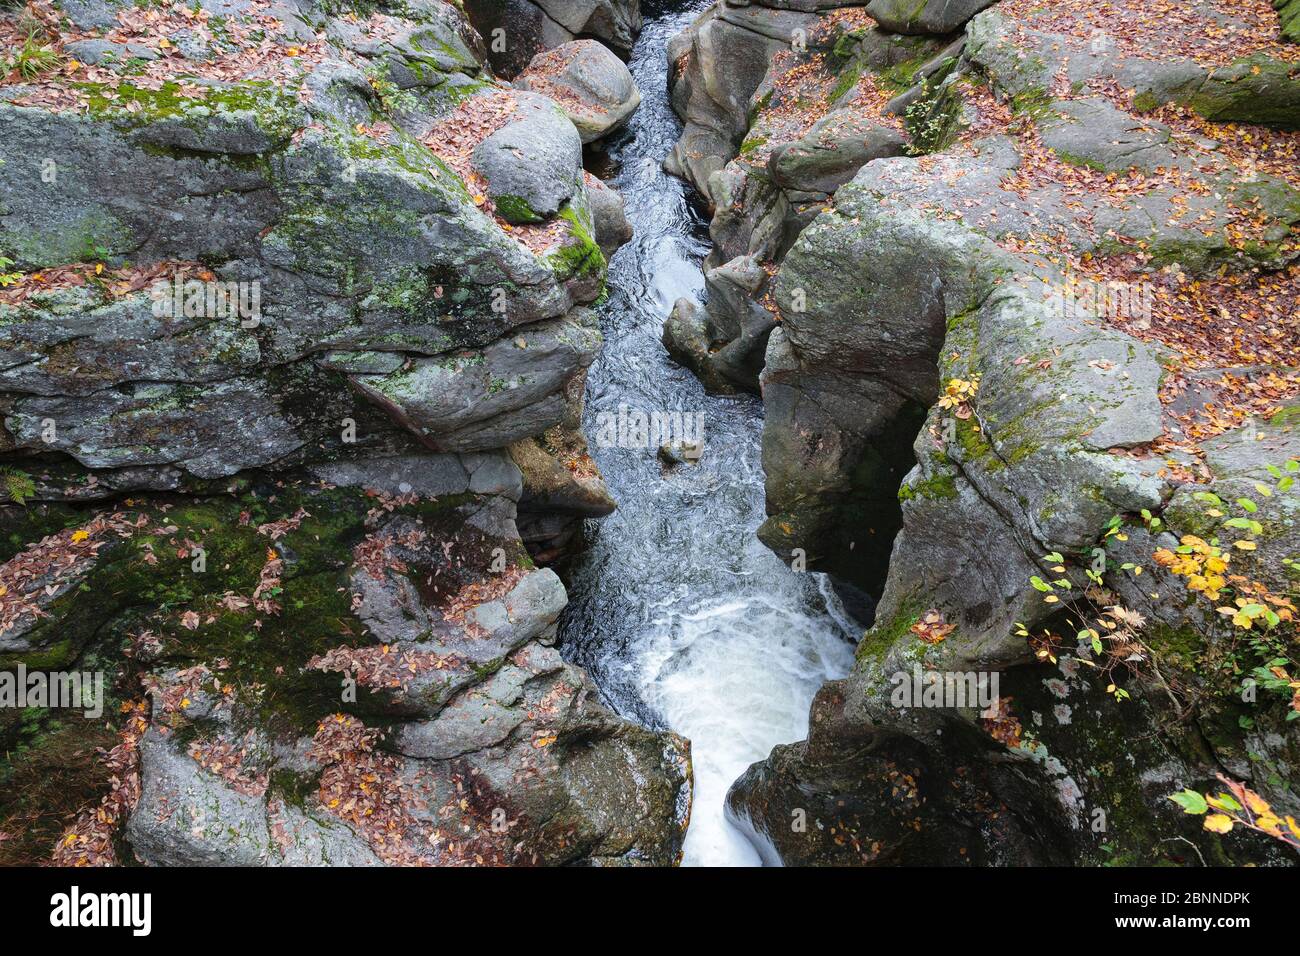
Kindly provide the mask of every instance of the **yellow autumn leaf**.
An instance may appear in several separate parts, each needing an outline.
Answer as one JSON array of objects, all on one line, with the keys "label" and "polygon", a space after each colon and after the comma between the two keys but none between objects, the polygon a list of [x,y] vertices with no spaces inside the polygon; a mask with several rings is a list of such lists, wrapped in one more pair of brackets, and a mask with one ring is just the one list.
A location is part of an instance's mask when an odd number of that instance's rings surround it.
[{"label": "yellow autumn leaf", "polygon": [[73,533],[70,540],[74,543],[78,543],[82,541],[87,540],[90,536],[89,532],[82,529]]},{"label": "yellow autumn leaf", "polygon": [[1281,819],[1271,813],[1260,815],[1255,821],[1255,825],[1264,830],[1272,834],[1278,833],[1280,827]]},{"label": "yellow autumn leaf", "polygon": [[1216,833],[1225,834],[1231,831],[1234,825],[1234,821],[1228,816],[1224,814],[1211,814],[1204,819],[1204,829]]},{"label": "yellow autumn leaf", "polygon": [[1264,815],[1271,813],[1271,806],[1256,793],[1246,789],[1244,795],[1246,806],[1256,815]]},{"label": "yellow autumn leaf", "polygon": [[1234,542],[1234,547],[1244,551],[1253,551],[1257,549],[1257,545],[1254,541],[1241,540]]}]

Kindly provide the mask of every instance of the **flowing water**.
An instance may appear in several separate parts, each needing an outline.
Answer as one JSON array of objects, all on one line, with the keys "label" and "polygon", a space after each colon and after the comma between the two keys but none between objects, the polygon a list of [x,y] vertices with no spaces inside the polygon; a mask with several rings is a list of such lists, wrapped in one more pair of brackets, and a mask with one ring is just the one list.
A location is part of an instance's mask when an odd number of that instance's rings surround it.
[{"label": "flowing water", "polygon": [[847,673],[858,629],[845,618],[822,576],[795,573],[758,542],[754,532],[765,516],[761,459],[762,404],[756,397],[709,397],[691,373],[671,362],[660,341],[663,323],[677,297],[698,295],[704,286],[700,263],[709,250],[706,224],[691,203],[690,187],[660,169],[680,130],[666,92],[666,42],[706,6],[707,0],[672,3],[643,1],[646,24],[630,65],[644,98],[627,131],[607,147],[611,184],[622,193],[637,235],[611,261],[608,305],[603,309],[604,348],[588,379],[587,436],[598,436],[602,416],[627,411],[702,413],[705,449],[699,465],[683,464],[668,473],[653,448],[591,448],[620,508],[591,528],[589,548],[573,567],[562,634],[566,656],[589,671],[610,707],[649,726],[671,729],[691,739],[696,792],[684,863],[704,865],[758,865],[758,853],[723,815],[727,787],[753,762],[765,758],[773,746],[805,737],[809,703],[821,682]]}]

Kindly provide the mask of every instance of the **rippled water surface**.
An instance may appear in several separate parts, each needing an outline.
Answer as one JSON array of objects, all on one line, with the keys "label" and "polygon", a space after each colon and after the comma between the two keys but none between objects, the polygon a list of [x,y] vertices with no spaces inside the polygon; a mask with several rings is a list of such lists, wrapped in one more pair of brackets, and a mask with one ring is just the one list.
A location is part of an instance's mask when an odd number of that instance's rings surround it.
[{"label": "rippled water surface", "polygon": [[758,542],[754,533],[764,516],[760,447],[763,408],[757,397],[709,397],[693,376],[670,360],[660,341],[664,320],[678,296],[698,296],[704,284],[699,265],[709,250],[706,223],[689,202],[689,186],[661,172],[661,163],[681,131],[668,103],[665,44],[709,3],[645,1],[646,26],[630,64],[644,99],[628,130],[608,146],[612,184],[624,196],[637,236],[611,261],[609,301],[603,312],[604,349],[588,380],[586,430],[595,437],[601,413],[617,413],[620,404],[644,411],[703,412],[705,448],[701,462],[665,472],[653,449],[593,448],[592,452],[620,506],[615,514],[593,526],[588,550],[572,570],[563,635],[566,656],[588,669],[610,707],[647,725],[670,728],[691,739],[696,791],[684,862],[699,865],[758,865],[758,854],[722,814],[725,791],[748,765],[767,756],[772,746],[805,737],[810,699],[822,681],[848,672],[855,635],[819,575],[795,574]]}]

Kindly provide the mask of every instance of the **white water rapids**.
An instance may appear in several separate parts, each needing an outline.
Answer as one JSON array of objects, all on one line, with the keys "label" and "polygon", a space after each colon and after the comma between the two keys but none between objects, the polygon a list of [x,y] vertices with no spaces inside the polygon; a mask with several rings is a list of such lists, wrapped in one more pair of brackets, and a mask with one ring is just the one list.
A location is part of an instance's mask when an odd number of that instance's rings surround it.
[{"label": "white water rapids", "polygon": [[646,25],[630,64],[644,98],[628,129],[606,148],[617,171],[609,182],[623,194],[637,235],[611,262],[609,300],[602,313],[605,346],[588,379],[586,431],[594,437],[599,414],[617,415],[620,404],[645,412],[704,413],[704,453],[699,465],[684,464],[666,473],[652,448],[592,448],[620,510],[592,527],[589,548],[573,567],[562,634],[566,656],[587,669],[614,710],[651,726],[671,728],[691,740],[695,778],[694,802],[684,861],[688,865],[759,865],[758,852],[723,816],[727,788],[752,763],[766,757],[774,745],[804,738],[810,701],[822,682],[848,673],[858,629],[846,620],[822,577],[793,572],[756,540],[754,532],[765,516],[761,460],[762,404],[756,397],[709,397],[691,374],[670,360],[660,341],[663,323],[678,296],[698,296],[704,284],[699,264],[708,251],[706,226],[688,201],[689,186],[663,173],[659,166],[681,130],[668,102],[665,44],[708,3],[645,0]]}]

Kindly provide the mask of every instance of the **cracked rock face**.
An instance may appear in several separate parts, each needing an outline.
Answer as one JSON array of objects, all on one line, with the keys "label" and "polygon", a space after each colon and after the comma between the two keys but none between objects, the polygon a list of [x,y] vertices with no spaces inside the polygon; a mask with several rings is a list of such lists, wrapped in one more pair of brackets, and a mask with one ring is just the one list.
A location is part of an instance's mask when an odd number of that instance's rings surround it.
[{"label": "cracked rock face", "polygon": [[[153,865],[332,865],[598,862],[672,864],[684,831],[685,741],[630,725],[599,707],[584,674],[564,663],[552,645],[566,595],[554,572],[518,565],[520,548],[510,499],[476,496],[453,509],[401,506],[372,525],[337,578],[355,621],[348,642],[304,659],[280,658],[268,692],[283,680],[344,689],[336,713],[327,693],[299,714],[307,699],[299,689],[292,705],[279,704],[271,718],[255,719],[259,698],[247,696],[240,669],[256,665],[245,655],[183,670],[165,667],[170,642],[164,637],[151,665],[152,725],[139,744],[141,793],[124,832],[138,857]],[[284,600],[294,601],[311,560],[304,555],[282,580]],[[278,539],[281,553],[297,555],[309,521]],[[503,554],[501,571],[478,574],[478,553]],[[195,641],[220,622],[203,621],[195,631]],[[349,696],[365,718],[346,713]]]},{"label": "cracked rock face", "polygon": [[[109,670],[107,712],[133,714],[114,754],[118,787],[79,816],[62,860],[114,861],[114,834],[137,859],[151,865],[276,865],[673,864],[680,852],[690,799],[688,743],[675,735],[646,730],[605,711],[584,674],[564,662],[552,644],[567,595],[554,572],[533,566],[515,528],[516,499],[524,486],[508,456],[378,456],[328,469],[329,485],[281,481],[275,491],[154,503],[146,499],[84,525],[85,539],[69,528],[43,545],[51,552],[71,548],[81,556],[31,585],[44,617],[19,620],[0,645],[4,660],[65,667],[89,651]],[[0,565],[8,589],[21,565]],[[212,563],[196,573],[193,562],[200,549]],[[145,587],[166,607],[140,602]],[[41,760],[37,745],[18,762]],[[129,700],[137,681],[147,698]],[[420,487],[406,480],[415,463]],[[131,653],[112,653],[124,641]]]},{"label": "cracked rock face", "polygon": [[357,387],[385,407],[424,441],[443,451],[475,451],[503,447],[528,436],[542,433],[562,420],[566,405],[565,386],[594,360],[601,338],[590,315],[579,319],[540,324],[514,339],[500,341],[480,352],[459,355],[452,360],[426,359],[409,362],[403,369],[384,375],[358,375],[353,380]]},{"label": "cracked rock face", "polygon": [[[869,117],[854,103],[861,94],[859,79],[869,71],[913,76],[917,82],[943,66],[949,51],[936,38],[899,36],[861,27],[862,10],[831,5],[773,3],[750,7],[714,6],[671,43],[673,102],[686,127],[665,166],[690,180],[707,196],[714,210],[710,230],[715,248],[706,262],[707,303],[698,316],[688,304],[679,304],[665,327],[665,344],[715,391],[758,390],[769,338],[778,321],[772,300],[771,276],[799,233],[825,208],[832,194],[869,161],[905,153],[911,148],[901,95],[884,115]],[[807,72],[810,63],[821,76],[805,90],[791,79]],[[825,110],[808,111],[807,102],[825,103]],[[803,53],[791,47],[797,37]]]},{"label": "cracked rock face", "polygon": [[[21,154],[60,157],[68,175],[17,177],[6,191],[2,241],[23,269],[63,269],[89,247],[112,268],[127,257],[143,266],[120,281],[27,289],[0,302],[7,329],[0,382],[9,438],[21,450],[65,452],[90,469],[110,469],[154,486],[165,468],[202,482],[257,467],[295,467],[313,452],[337,443],[343,421],[368,417],[346,376],[395,374],[409,362],[512,342],[511,329],[561,317],[599,294],[601,271],[575,129],[549,98],[520,92],[516,118],[478,146],[491,197],[514,196],[539,228],[562,213],[566,218],[532,249],[482,213],[437,152],[448,145],[414,141],[447,106],[443,89],[466,82],[487,86],[456,12],[445,4],[429,4],[407,21],[387,15],[382,42],[343,19],[317,19],[334,58],[305,66],[303,98],[257,83],[227,83],[173,105],[166,92],[120,83],[133,99],[129,111],[109,102],[85,115],[24,105],[0,107],[10,167],[30,165]],[[511,418],[454,441],[459,449],[499,448],[557,419],[558,399],[533,391],[525,401],[512,387]],[[390,125],[377,141],[356,132],[384,108],[351,61],[386,74],[411,98],[401,113],[413,133]],[[448,421],[429,431],[463,431]]]},{"label": "cracked rock face", "polygon": [[525,69],[536,55],[580,38],[594,38],[621,55],[628,56],[642,25],[640,0],[467,0],[465,9],[473,25],[489,42],[489,55],[493,68],[502,76],[513,77]]},{"label": "cracked rock face", "polygon": [[673,108],[686,124],[682,136],[665,163],[667,171],[688,178],[709,200],[717,202],[709,185],[710,176],[724,166],[726,157],[734,154],[746,130],[750,102],[765,77],[771,58],[787,46],[797,30],[809,36],[818,19],[810,13],[757,6],[733,7],[720,4],[706,10],[689,29],[671,40],[668,51]]}]

